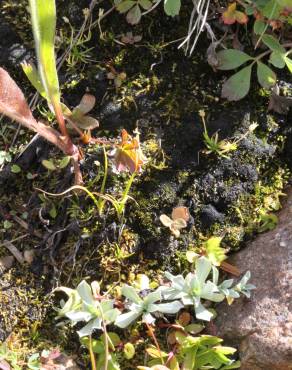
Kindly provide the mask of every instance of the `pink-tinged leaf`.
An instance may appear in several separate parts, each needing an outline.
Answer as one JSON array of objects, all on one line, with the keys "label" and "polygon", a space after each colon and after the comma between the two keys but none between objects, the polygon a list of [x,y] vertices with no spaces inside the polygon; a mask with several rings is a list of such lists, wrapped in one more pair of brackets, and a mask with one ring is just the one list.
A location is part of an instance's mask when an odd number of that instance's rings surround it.
[{"label": "pink-tinged leaf", "polygon": [[10,76],[4,69],[0,68],[0,112],[14,120],[27,126],[29,126],[32,124],[36,124],[36,122],[21,90]]},{"label": "pink-tinged leaf", "polygon": [[5,70],[0,67],[0,112],[31,130],[37,133],[53,144],[60,148],[64,153],[68,154],[67,151],[68,146],[64,138],[60,134],[59,132],[52,128],[47,126],[44,124],[35,120],[22,92],[15,82]]},{"label": "pink-tinged leaf", "polygon": [[83,113],[81,114],[86,114],[91,111],[94,107],[96,102],[96,97],[90,94],[84,94],[78,106],[75,107],[74,111],[77,110],[81,112]]},{"label": "pink-tinged leaf", "polygon": [[4,360],[0,360],[0,370],[11,370],[11,368],[9,364]]},{"label": "pink-tinged leaf", "polygon": [[141,18],[142,14],[141,15],[141,10],[139,6],[140,5],[135,5],[127,14],[126,18],[128,23],[130,23],[132,25],[138,24]]}]

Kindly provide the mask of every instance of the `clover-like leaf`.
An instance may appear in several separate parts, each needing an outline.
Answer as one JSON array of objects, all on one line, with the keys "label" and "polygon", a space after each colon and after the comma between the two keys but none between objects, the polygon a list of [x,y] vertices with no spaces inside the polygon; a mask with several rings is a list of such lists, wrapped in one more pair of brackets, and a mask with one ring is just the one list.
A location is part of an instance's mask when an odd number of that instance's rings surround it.
[{"label": "clover-like leaf", "polygon": [[267,89],[275,85],[276,81],[276,75],[268,66],[263,63],[259,61],[257,63],[257,74],[258,80],[261,86]]},{"label": "clover-like leaf", "polygon": [[140,6],[137,4],[131,8],[127,14],[126,18],[128,23],[132,25],[138,24],[140,22],[142,14],[141,11]]},{"label": "clover-like leaf", "polygon": [[229,70],[234,69],[240,66],[246,62],[253,59],[252,57],[245,53],[239,50],[233,49],[228,49],[226,50],[222,50],[217,53],[218,61],[218,65],[215,67],[220,70]]},{"label": "clover-like leaf", "polygon": [[266,34],[264,34],[262,38],[263,43],[267,46],[273,51],[276,51],[280,53],[284,54],[286,50],[285,49],[274,36]]},{"label": "clover-like leaf", "polygon": [[164,10],[167,15],[173,17],[179,14],[181,6],[181,0],[164,0]]},{"label": "clover-like leaf", "polygon": [[250,88],[250,82],[252,66],[250,65],[246,67],[245,67],[238,72],[232,76],[223,84],[222,91],[222,97],[226,98],[231,101],[237,101],[241,99],[246,96]]}]

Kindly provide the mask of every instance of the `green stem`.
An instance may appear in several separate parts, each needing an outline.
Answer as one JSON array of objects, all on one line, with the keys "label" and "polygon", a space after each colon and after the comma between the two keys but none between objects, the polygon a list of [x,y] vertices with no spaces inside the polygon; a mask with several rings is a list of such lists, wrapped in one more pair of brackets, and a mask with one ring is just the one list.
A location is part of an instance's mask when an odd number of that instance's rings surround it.
[{"label": "green stem", "polygon": [[108,370],[109,351],[109,344],[107,332],[104,316],[102,308],[99,302],[98,301],[98,305],[100,310],[102,322],[102,324],[104,335],[105,353],[105,359],[104,370]]},{"label": "green stem", "polygon": [[136,173],[137,172],[133,172],[133,173],[129,179],[127,183],[126,187],[123,193],[122,198],[120,202],[123,206],[124,206],[127,200],[128,194],[134,180]]},{"label": "green stem", "polygon": [[[105,148],[105,146],[103,146],[104,158],[104,175],[101,187],[100,193],[103,194],[105,193],[105,188],[107,179],[108,171],[108,159],[107,154]],[[98,210],[99,208],[99,214],[101,215],[103,211],[104,205],[106,201],[105,199],[100,198],[98,201],[99,205]]]},{"label": "green stem", "polygon": [[92,368],[92,370],[97,370],[96,365],[95,357],[92,346],[92,337],[90,334],[89,339],[89,349],[90,357]]}]

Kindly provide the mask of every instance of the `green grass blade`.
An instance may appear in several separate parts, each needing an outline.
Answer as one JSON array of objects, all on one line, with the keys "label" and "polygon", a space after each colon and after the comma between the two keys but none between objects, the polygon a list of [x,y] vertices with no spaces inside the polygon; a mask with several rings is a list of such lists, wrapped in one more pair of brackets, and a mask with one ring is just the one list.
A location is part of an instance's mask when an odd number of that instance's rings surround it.
[{"label": "green grass blade", "polygon": [[30,82],[35,88],[41,96],[48,100],[48,98],[44,87],[41,80],[38,72],[34,65],[24,62],[20,64],[25,74]]},{"label": "green grass blade", "polygon": [[60,100],[59,84],[56,65],[54,46],[56,23],[56,9],[55,0],[29,0],[31,15],[32,26],[33,30],[37,55],[38,61],[38,65],[41,81],[50,102],[54,107],[58,107]]}]

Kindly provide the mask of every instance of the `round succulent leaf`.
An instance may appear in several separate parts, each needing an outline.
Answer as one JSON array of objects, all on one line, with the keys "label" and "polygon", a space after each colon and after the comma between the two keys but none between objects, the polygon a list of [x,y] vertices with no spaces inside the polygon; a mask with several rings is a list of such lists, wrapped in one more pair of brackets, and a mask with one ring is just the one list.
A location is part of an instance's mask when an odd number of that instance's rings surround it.
[{"label": "round succulent leaf", "polygon": [[276,74],[272,71],[273,70],[263,63],[259,61],[257,63],[257,74],[258,80],[261,86],[267,89],[275,85],[276,81]]},{"label": "round succulent leaf", "polygon": [[250,87],[250,82],[252,66],[250,65],[246,67],[245,67],[238,72],[232,76],[223,84],[222,91],[222,97],[227,99],[231,101],[237,101],[241,99],[246,96],[249,91]]},{"label": "round succulent leaf", "polygon": [[171,218],[164,214],[162,214],[159,218],[162,224],[166,227],[170,227],[172,225],[173,221]]},{"label": "round succulent leaf", "polygon": [[133,358],[135,354],[135,348],[133,344],[129,342],[125,344],[123,349],[124,355],[127,360],[129,360]]},{"label": "round succulent leaf", "polygon": [[185,220],[181,218],[177,218],[179,219],[176,219],[172,222],[171,227],[173,229],[179,230],[183,228],[186,228],[187,226],[187,224]]},{"label": "round succulent leaf", "polygon": [[253,59],[252,57],[245,53],[239,50],[233,49],[229,49],[225,50],[222,50],[217,53],[218,61],[218,65],[216,68],[220,70],[231,70],[236,68],[240,66],[246,62]]},{"label": "round succulent leaf", "polygon": [[78,106],[76,106],[74,110],[76,109],[80,111],[84,114],[86,114],[91,111],[94,107],[96,102],[96,97],[91,94],[84,94]]}]

